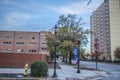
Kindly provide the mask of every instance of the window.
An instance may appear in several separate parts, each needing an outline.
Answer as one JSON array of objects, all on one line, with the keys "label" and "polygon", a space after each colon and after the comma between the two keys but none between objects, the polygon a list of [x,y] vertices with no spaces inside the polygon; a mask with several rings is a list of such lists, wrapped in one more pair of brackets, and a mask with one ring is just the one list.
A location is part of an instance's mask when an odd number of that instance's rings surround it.
[{"label": "window", "polygon": [[[109,38],[107,36],[107,41],[110,41],[109,40]],[[109,43],[109,42],[108,42],[108,43]]]},{"label": "window", "polygon": [[37,52],[37,51],[33,49],[29,49],[29,52]]},{"label": "window", "polygon": [[107,16],[106,21],[108,21],[108,17]]},{"label": "window", "polygon": [[107,1],[105,4],[108,5]]},{"label": "window", "polygon": [[108,7],[106,5],[106,10],[108,10]]},{"label": "window", "polygon": [[3,52],[11,52],[11,51],[10,47],[9,49],[4,49]]},{"label": "window", "polygon": [[23,52],[23,49],[17,49],[17,52]]},{"label": "window", "polygon": [[101,20],[101,25],[103,25],[103,22]]},{"label": "window", "polygon": [[41,44],[47,44],[45,42]]},{"label": "window", "polygon": [[37,44],[37,42],[29,42],[29,44]]},{"label": "window", "polygon": [[11,44],[11,42],[2,42],[5,44]]},{"label": "window", "polygon": [[44,47],[42,47],[42,50],[44,50]]},{"label": "window", "polygon": [[110,32],[108,31],[110,30],[106,29],[107,32]]},{"label": "window", "polygon": [[107,37],[109,37],[109,34],[107,34]]},{"label": "window", "polygon": [[108,18],[108,14],[106,14],[107,19]]},{"label": "window", "polygon": [[106,10],[106,14],[108,14],[108,10]]},{"label": "window", "polygon": [[32,37],[32,39],[35,39],[35,37]]},{"label": "window", "polygon": [[[103,43],[103,39],[102,37],[102,41]],[[102,45],[103,45],[103,44],[102,43]]]},{"label": "window", "polygon": [[24,44],[24,42],[16,42],[16,44]]},{"label": "window", "polygon": [[9,38],[9,36],[6,37]]},{"label": "window", "polygon": [[47,50],[47,48],[43,47],[42,46],[42,50]]},{"label": "window", "polygon": [[108,21],[106,23],[108,26]]},{"label": "window", "polygon": [[20,36],[20,39],[22,39],[22,36]]},{"label": "window", "polygon": [[102,7],[101,5],[100,11],[102,11]]}]

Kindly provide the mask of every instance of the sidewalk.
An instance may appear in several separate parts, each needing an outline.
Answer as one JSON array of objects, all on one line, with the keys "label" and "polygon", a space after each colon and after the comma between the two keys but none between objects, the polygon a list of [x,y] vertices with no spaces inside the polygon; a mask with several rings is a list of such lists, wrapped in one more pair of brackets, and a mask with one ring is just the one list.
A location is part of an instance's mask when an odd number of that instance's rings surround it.
[{"label": "sidewalk", "polygon": [[[107,76],[108,76],[107,72],[102,71],[98,71],[86,70],[79,70],[82,72],[78,74],[77,72],[76,74],[77,70],[78,69],[76,69],[72,66],[67,65],[63,63],[57,61],[57,62],[61,68],[62,69],[57,69],[56,71],[58,78],[58,79],[63,80],[67,80],[65,79],[72,80],[95,80],[103,78]],[[49,69],[49,77],[52,77],[53,73],[53,69]]]},{"label": "sidewalk", "polygon": [[[110,75],[106,73],[108,72],[101,71],[97,71],[87,70],[79,70],[82,72],[78,74],[77,72],[76,74],[77,68],[76,70],[73,66],[67,65],[65,64],[60,61],[57,61],[57,62],[61,68],[62,69],[57,69],[56,71],[58,78],[57,76],[57,80],[95,80],[103,78],[107,76],[108,76]],[[23,74],[24,73],[24,69],[20,68],[22,69],[17,68],[17,69],[12,68],[14,69],[8,68],[0,68],[0,73],[12,73],[10,74],[16,73]],[[53,69],[49,69],[48,72],[49,78],[46,80],[53,80],[52,76],[54,71]],[[30,74],[30,69],[29,72]]]}]

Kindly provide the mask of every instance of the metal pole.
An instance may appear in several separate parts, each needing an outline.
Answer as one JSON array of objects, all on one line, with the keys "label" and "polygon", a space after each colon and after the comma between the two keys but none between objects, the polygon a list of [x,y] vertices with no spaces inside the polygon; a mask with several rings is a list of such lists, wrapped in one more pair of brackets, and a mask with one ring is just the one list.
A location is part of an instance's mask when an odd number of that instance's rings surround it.
[{"label": "metal pole", "polygon": [[78,41],[78,68],[77,73],[80,73],[79,62],[80,61],[79,58],[79,51],[80,45],[80,41]]},{"label": "metal pole", "polygon": [[56,39],[56,33],[57,33],[55,29],[55,40],[54,44],[55,48],[55,53],[54,66],[54,72],[52,77],[54,78],[57,77],[56,70],[56,48],[57,44]]},{"label": "metal pole", "polygon": [[98,57],[98,47],[99,45],[98,40],[99,39],[95,38],[95,44],[96,52],[95,50],[96,54],[96,69],[97,71],[97,67]]},{"label": "metal pole", "polygon": [[67,52],[66,54],[66,64],[67,62]]},{"label": "metal pole", "polygon": [[54,66],[54,72],[52,77],[54,78],[57,77],[56,70],[56,42],[55,45],[55,55]]},{"label": "metal pole", "polygon": [[96,50],[96,71],[97,69],[97,65],[98,57],[97,48]]}]

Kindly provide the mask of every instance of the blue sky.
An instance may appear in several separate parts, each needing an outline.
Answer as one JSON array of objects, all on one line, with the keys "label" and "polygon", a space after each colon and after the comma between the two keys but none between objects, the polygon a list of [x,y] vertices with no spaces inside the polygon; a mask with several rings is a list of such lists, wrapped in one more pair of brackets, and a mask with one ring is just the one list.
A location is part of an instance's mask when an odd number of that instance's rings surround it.
[{"label": "blue sky", "polygon": [[92,2],[88,5],[86,4],[90,1],[88,0],[0,0],[0,30],[4,30],[21,31],[31,31],[38,32],[44,29],[45,30],[49,30],[53,28],[57,21],[60,15],[64,15],[73,14],[77,15],[77,17],[81,17],[82,19],[86,24],[84,27],[84,29],[89,29],[90,27],[90,16],[92,13],[92,11],[96,10],[96,8],[104,1],[102,0],[92,0]]},{"label": "blue sky", "polygon": [[81,17],[86,24],[84,28],[89,28],[89,18],[92,12],[93,11],[100,5],[103,0],[92,0],[88,7],[87,4],[90,1],[88,0],[0,0],[0,30],[4,30],[23,31],[40,31],[44,29],[44,30],[48,30],[52,28],[57,21],[59,16],[64,14],[65,15],[70,14],[74,14],[78,16],[79,17]]}]

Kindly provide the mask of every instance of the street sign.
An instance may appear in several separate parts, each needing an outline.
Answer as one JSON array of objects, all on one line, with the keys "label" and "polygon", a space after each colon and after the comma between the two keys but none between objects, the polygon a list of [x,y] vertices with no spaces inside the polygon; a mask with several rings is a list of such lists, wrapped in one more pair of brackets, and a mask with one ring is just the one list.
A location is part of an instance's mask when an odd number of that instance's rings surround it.
[{"label": "street sign", "polygon": [[98,49],[99,43],[95,42],[94,44],[94,48],[97,49]]},{"label": "street sign", "polygon": [[78,56],[78,53],[77,48],[74,48],[74,60],[76,60]]}]

